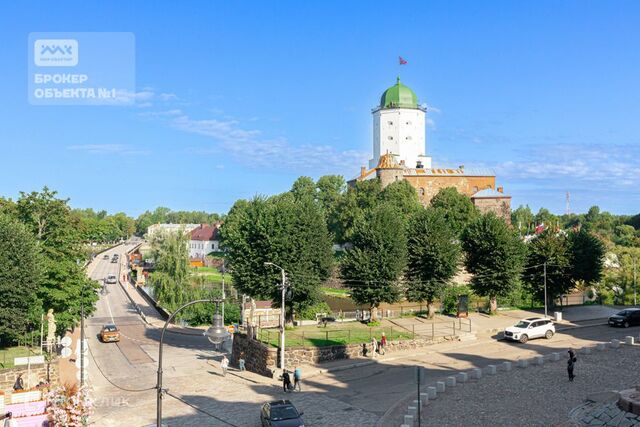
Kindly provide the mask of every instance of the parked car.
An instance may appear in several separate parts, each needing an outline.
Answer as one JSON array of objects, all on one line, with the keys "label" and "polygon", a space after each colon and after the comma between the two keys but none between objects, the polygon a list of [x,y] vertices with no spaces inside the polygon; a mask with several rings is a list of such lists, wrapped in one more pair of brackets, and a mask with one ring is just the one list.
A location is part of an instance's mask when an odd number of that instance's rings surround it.
[{"label": "parked car", "polygon": [[305,427],[302,418],[303,412],[299,412],[289,400],[277,400],[264,404],[261,411],[260,419],[263,427]]},{"label": "parked car", "polygon": [[108,254],[104,254],[103,256],[103,260],[107,260],[109,259],[109,255]]},{"label": "parked car", "polygon": [[611,326],[622,326],[626,328],[632,325],[640,325],[640,308],[629,308],[623,310],[612,316],[608,317],[608,324]]},{"label": "parked car", "polygon": [[120,333],[115,324],[107,324],[103,326],[103,327],[100,333],[100,338],[103,343],[109,342],[120,342]]},{"label": "parked car", "polygon": [[117,278],[115,274],[110,274],[106,276],[105,283],[110,284],[116,284],[117,282]]},{"label": "parked car", "polygon": [[111,259],[111,263],[116,263],[118,262],[118,258],[114,257]]},{"label": "parked car", "polygon": [[528,318],[522,320],[515,325],[506,329],[504,334],[504,338],[525,343],[530,339],[544,337],[548,339],[552,338],[555,333],[555,327],[552,320],[543,318]]}]

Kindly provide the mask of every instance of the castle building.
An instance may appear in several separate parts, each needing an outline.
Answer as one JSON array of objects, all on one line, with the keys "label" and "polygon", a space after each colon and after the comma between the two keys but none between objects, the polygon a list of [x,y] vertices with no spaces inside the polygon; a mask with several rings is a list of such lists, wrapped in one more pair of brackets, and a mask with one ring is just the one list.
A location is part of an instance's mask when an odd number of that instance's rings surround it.
[{"label": "castle building", "polygon": [[388,89],[382,94],[379,106],[373,109],[373,156],[369,161],[369,168],[362,167],[360,175],[349,183],[371,179],[379,179],[384,187],[395,181],[406,180],[416,189],[421,203],[426,206],[441,188],[455,187],[459,193],[466,195],[481,212],[494,212],[510,223],[510,211],[511,197],[505,194],[502,187],[496,187],[496,176],[493,170],[486,168],[467,168],[460,166],[453,168],[432,168],[432,158],[427,154],[426,133],[426,107],[419,105],[417,96],[410,88],[402,84],[398,78],[396,84]]}]

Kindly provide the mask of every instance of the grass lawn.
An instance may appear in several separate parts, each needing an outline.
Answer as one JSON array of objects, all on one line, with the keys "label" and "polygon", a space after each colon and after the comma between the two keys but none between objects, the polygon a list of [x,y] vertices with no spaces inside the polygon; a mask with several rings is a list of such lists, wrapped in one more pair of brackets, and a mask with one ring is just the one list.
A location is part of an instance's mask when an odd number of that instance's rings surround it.
[{"label": "grass lawn", "polygon": [[[350,322],[331,325],[326,327],[308,326],[296,327],[285,332],[286,346],[297,347],[319,347],[335,345],[340,345],[364,343],[369,343],[374,336],[379,342],[382,332],[384,331],[388,340],[405,340],[413,338],[412,333],[398,327],[385,326],[375,327],[369,327],[358,322]],[[258,339],[266,343],[275,347],[279,346],[279,333],[278,329],[261,329]]]},{"label": "grass lawn", "polygon": [[39,348],[35,347],[33,348],[29,348],[22,346],[17,347],[9,347],[0,349],[0,368],[3,369],[10,368],[14,367],[14,357],[23,357],[35,355],[39,355],[40,353]]},{"label": "grass lawn", "polygon": [[[189,269],[192,274],[205,277],[205,280],[209,282],[220,283],[222,282],[222,274],[216,268],[212,267],[201,267],[195,268],[193,267]],[[229,274],[225,274],[225,283],[232,283],[232,276]]]},{"label": "grass lawn", "polygon": [[349,291],[346,289],[338,289],[334,288],[322,287],[321,290],[324,294],[331,296],[347,298],[350,296]]}]

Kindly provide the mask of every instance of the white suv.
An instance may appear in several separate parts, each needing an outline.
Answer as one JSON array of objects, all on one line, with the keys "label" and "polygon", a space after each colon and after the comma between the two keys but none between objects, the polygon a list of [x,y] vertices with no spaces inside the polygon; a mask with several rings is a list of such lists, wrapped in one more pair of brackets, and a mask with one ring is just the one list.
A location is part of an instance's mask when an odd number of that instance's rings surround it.
[{"label": "white suv", "polygon": [[515,325],[506,329],[504,333],[504,338],[525,343],[530,339],[544,337],[549,340],[555,333],[555,327],[553,323],[550,319],[540,318],[528,318],[522,320]]}]

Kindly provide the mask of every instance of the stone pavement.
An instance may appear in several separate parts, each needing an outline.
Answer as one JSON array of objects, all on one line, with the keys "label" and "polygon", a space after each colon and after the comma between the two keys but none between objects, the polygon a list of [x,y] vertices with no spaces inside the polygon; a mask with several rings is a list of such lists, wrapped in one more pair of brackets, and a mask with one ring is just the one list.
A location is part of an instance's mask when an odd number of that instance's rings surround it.
[{"label": "stone pavement", "polygon": [[422,426],[482,426],[486,425],[499,426],[525,425],[530,426],[553,426],[608,425],[603,420],[612,424],[615,417],[618,423],[609,425],[630,425],[611,408],[605,405],[586,412],[579,420],[591,416],[589,424],[568,417],[572,409],[582,405],[586,396],[607,390],[618,390],[632,388],[638,383],[637,375],[629,375],[640,370],[640,346],[623,346],[617,349],[609,348],[603,351],[595,351],[590,354],[579,354],[575,370],[576,377],[573,382],[568,382],[564,353],[559,362],[546,362],[542,365],[523,368],[514,367],[510,372],[499,372],[495,375],[485,375],[480,379],[471,379],[466,383],[448,389],[424,407]]},{"label": "stone pavement", "polygon": [[579,427],[585,426],[612,427],[625,427],[640,426],[640,416],[634,414],[629,412],[622,411],[615,403],[587,402],[572,411],[570,415],[572,426]]}]

